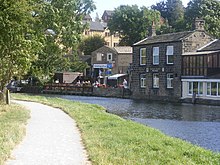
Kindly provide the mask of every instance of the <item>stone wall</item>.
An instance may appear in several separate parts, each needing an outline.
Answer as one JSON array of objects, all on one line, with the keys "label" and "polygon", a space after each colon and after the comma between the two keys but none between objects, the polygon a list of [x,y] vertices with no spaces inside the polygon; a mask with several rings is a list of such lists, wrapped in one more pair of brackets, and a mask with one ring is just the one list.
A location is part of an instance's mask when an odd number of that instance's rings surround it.
[{"label": "stone wall", "polygon": [[93,95],[95,96],[110,97],[125,98],[129,98],[130,96],[130,95],[129,91],[124,89],[125,88],[93,88]]}]

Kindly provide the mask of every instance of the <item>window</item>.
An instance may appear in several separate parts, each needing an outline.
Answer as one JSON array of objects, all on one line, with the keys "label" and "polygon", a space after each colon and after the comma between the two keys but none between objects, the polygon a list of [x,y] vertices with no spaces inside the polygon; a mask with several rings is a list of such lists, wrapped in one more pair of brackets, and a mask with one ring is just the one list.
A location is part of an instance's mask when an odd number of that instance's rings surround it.
[{"label": "window", "polygon": [[101,53],[97,53],[97,61],[102,61],[102,54]]},{"label": "window", "polygon": [[167,76],[167,88],[173,88],[173,73],[168,73]]},{"label": "window", "polygon": [[207,85],[207,95],[210,96],[220,96],[220,83],[216,82],[208,82]]},{"label": "window", "polygon": [[141,74],[140,77],[140,87],[142,88],[146,88],[146,74]]},{"label": "window", "polygon": [[167,64],[173,64],[174,60],[173,55],[173,46],[167,46],[166,54],[167,58]]},{"label": "window", "polygon": [[153,88],[159,88],[159,74],[158,73],[154,73],[153,76]]},{"label": "window", "polygon": [[153,65],[158,65],[159,63],[159,47],[153,47]]},{"label": "window", "polygon": [[91,33],[89,31],[85,31],[85,35],[89,35]]},{"label": "window", "polygon": [[146,48],[141,48],[140,51],[140,65],[146,65]]},{"label": "window", "polygon": [[203,82],[188,82],[188,88],[189,86],[188,90],[188,94],[191,95],[194,93],[198,95],[202,95],[203,93]]},{"label": "window", "polygon": [[114,43],[114,47],[118,46],[120,44],[118,43]]},{"label": "window", "polygon": [[107,53],[107,61],[112,61],[112,53]]}]

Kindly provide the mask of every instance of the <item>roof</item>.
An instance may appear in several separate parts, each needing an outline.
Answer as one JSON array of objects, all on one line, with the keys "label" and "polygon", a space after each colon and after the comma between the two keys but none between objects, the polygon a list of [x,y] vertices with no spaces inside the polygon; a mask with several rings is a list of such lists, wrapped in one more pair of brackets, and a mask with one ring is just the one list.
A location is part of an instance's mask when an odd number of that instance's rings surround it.
[{"label": "roof", "polygon": [[118,46],[113,48],[115,49],[117,53],[132,53],[132,47],[128,46]]},{"label": "roof", "polygon": [[83,19],[84,20],[92,20],[91,16],[88,14],[86,14]]},{"label": "roof", "polygon": [[186,37],[193,33],[195,31],[185,31],[187,32],[182,32],[172,33],[159,35],[155,36],[151,36],[140,41],[134,44],[133,46],[141,45],[145,45],[149,44],[158,43],[171,42],[180,41],[184,39]]},{"label": "roof", "polygon": [[108,49],[115,53],[117,53],[117,51],[113,48],[109,46],[105,45],[101,47],[92,52],[92,54],[95,52],[103,52],[103,49]]},{"label": "roof", "polygon": [[194,52],[187,52],[181,55],[184,55],[182,56],[189,55],[199,55],[210,54],[220,52],[220,50],[216,51],[208,51]]},{"label": "roof", "polygon": [[125,74],[114,74],[116,75],[109,76],[108,79],[115,79],[115,80],[120,77],[125,76],[127,75]]},{"label": "roof", "polygon": [[115,12],[112,10],[106,10],[103,12],[110,16],[113,16],[111,15]]},{"label": "roof", "polygon": [[213,41],[199,49],[198,51],[211,51],[220,50],[220,40],[218,39],[217,39]]},{"label": "roof", "polygon": [[106,25],[99,22],[89,21],[84,21],[82,22],[86,24],[87,22],[89,25],[89,29],[95,31],[104,31],[105,26],[103,25]]}]

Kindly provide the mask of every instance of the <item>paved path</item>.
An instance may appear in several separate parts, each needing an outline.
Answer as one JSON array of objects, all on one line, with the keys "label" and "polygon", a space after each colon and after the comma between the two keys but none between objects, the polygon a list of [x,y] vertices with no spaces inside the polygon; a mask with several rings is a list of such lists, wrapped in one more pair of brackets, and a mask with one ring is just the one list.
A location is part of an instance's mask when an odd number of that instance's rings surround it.
[{"label": "paved path", "polygon": [[58,109],[52,107],[37,103],[22,101],[14,101],[17,103],[21,104],[25,106],[31,110],[31,118],[28,122],[25,139],[18,145],[12,153],[11,159],[6,162],[6,165],[86,165],[91,164],[87,159],[86,153],[82,145],[80,135],[75,123],[69,116],[62,111]]}]

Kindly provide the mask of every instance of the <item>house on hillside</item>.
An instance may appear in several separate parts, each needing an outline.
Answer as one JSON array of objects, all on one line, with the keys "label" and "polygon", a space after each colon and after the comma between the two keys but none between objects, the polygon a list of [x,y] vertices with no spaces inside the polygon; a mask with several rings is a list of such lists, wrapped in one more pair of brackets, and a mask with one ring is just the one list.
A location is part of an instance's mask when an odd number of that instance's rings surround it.
[{"label": "house on hillside", "polygon": [[175,33],[165,34],[156,36],[153,31],[154,35],[144,39],[138,42],[133,45],[133,51],[130,88],[133,94],[134,98],[158,99],[165,100],[172,100],[176,101],[181,98],[182,94],[181,80],[182,72],[182,61],[183,55],[189,52],[194,52],[198,49],[214,40],[210,35],[205,32],[204,27],[204,21],[196,18],[195,25],[195,30]]},{"label": "house on hillside", "polygon": [[115,74],[127,74],[130,64],[132,61],[132,47],[128,46],[114,47],[104,46],[98,49],[93,52],[92,53],[91,59],[91,63],[93,75],[94,78],[101,77],[109,76]]},{"label": "house on hillside", "polygon": [[220,100],[220,40],[213,40],[215,41],[209,43],[203,47],[197,50],[197,52],[186,52],[182,54],[182,98],[191,98],[195,93],[196,97],[196,98]]},{"label": "house on hillside", "polygon": [[104,37],[107,46],[113,47],[118,45],[120,40],[119,35],[118,33],[111,34],[109,29],[108,28],[106,23],[102,22],[88,21],[84,21],[85,25],[87,22],[88,26],[88,29],[85,30],[83,34],[84,37],[86,37],[98,35],[102,37]]},{"label": "house on hillside", "polygon": [[109,10],[105,10],[102,16],[103,17],[101,17],[104,22],[108,23],[110,19],[111,19],[114,12],[115,11]]}]

